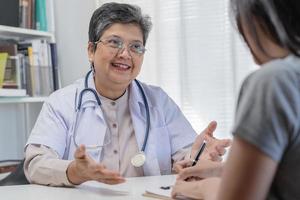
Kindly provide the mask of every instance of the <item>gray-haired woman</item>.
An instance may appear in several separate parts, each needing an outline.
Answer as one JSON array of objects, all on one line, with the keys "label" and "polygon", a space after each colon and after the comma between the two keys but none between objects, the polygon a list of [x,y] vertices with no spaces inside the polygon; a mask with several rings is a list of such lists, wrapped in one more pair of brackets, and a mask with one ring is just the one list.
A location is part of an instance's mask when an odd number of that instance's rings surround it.
[{"label": "gray-haired woman", "polygon": [[139,7],[127,4],[109,3],[103,5],[95,11],[90,21],[88,49],[88,58],[91,64],[91,71],[82,79],[69,86],[54,92],[44,104],[41,112],[29,138],[26,147],[25,174],[31,183],[50,185],[65,185],[80,184],[90,179],[109,184],[117,184],[125,181],[124,177],[170,174],[173,163],[183,159],[188,158],[196,152],[205,137],[209,142],[206,153],[206,159],[218,160],[224,152],[224,148],[229,145],[228,140],[216,140],[212,134],[216,126],[215,121],[198,137],[178,107],[164,91],[158,87],[150,86],[135,80],[140,71],[145,51],[146,42],[151,26],[150,17],[142,15]]}]

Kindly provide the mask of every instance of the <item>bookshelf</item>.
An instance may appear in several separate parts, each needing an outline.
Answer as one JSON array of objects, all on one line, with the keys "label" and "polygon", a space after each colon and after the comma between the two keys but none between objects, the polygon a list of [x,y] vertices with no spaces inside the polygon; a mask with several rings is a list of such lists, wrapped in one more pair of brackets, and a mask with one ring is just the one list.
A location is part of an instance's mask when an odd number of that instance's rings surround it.
[{"label": "bookshelf", "polygon": [[31,29],[27,29],[23,28],[15,27],[0,25],[0,37],[3,39],[14,39],[19,41],[21,40],[25,40],[43,38],[49,38],[47,39],[51,42],[55,42],[55,38],[53,33],[42,31],[35,30]]},{"label": "bookshelf", "polygon": [[[21,159],[23,156],[23,148],[37,117],[39,113],[43,103],[47,97],[41,96],[31,97],[30,95],[25,97],[0,97],[0,125],[1,129],[0,134],[0,160],[11,159]],[[53,33],[42,31],[28,29],[8,26],[0,25],[0,39],[11,39],[19,41],[29,40],[34,39],[45,39],[50,42],[55,42],[55,37]]]},{"label": "bookshelf", "polygon": [[[0,160],[21,159],[24,157],[23,153],[23,149],[32,128],[36,120],[44,102],[48,96],[41,93],[39,94],[33,94],[33,96],[9,97],[0,96],[0,128],[1,126],[0,135]],[[53,4],[53,0],[46,0],[47,5],[50,2],[52,8],[50,10],[53,12],[51,21],[52,27],[48,29],[50,31],[44,31],[12,26],[0,25],[0,40],[13,40],[20,44],[20,43],[35,40],[42,40],[48,43],[56,44],[55,35],[53,24],[54,20]],[[45,82],[43,78],[39,78],[42,80],[39,87],[45,87],[41,85]],[[48,52],[52,50],[48,45]],[[51,68],[49,63],[53,64],[52,62],[48,62],[50,70]],[[52,58],[49,56],[48,61]],[[29,63],[30,68],[33,66]],[[47,13],[49,9],[45,9]],[[18,53],[19,51],[19,45],[18,47]],[[39,63],[38,65],[43,65]],[[49,85],[44,86],[48,87]]]}]

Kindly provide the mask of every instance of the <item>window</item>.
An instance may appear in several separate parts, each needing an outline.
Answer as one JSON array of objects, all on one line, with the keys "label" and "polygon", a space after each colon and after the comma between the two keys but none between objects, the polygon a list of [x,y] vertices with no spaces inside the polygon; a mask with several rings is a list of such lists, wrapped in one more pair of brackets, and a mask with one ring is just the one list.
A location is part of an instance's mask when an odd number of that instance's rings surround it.
[{"label": "window", "polygon": [[[249,53],[240,37],[234,29],[229,17],[228,0],[214,0],[210,1],[198,0],[166,0],[162,1],[154,0],[131,0],[130,3],[138,5],[142,8],[143,12],[151,16],[153,24],[153,28],[147,42],[145,58],[141,73],[138,78],[142,81],[162,87],[173,99],[177,103],[193,126],[199,134],[211,120],[215,120],[219,123],[216,133],[217,137],[229,137],[234,115],[237,94],[242,80],[248,73],[256,68]],[[109,1],[100,0],[98,5]],[[129,1],[117,1],[127,3]]]}]

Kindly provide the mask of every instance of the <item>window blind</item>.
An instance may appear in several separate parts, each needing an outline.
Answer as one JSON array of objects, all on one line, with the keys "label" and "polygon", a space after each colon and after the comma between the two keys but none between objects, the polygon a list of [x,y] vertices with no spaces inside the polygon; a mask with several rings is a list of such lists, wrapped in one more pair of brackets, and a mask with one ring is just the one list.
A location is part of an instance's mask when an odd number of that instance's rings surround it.
[{"label": "window blind", "polygon": [[[231,137],[230,133],[233,122],[235,109],[236,99],[241,82],[248,73],[256,68],[249,53],[244,43],[234,29],[229,17],[229,4],[228,0],[214,0],[210,1],[198,0],[166,0],[162,1],[154,0],[133,0],[129,1],[115,1],[134,4],[141,6],[143,12],[150,15],[153,23],[153,27],[146,45],[147,50],[141,73],[138,78],[143,81],[162,87],[173,99],[177,103],[196,131],[200,133],[211,120],[215,120],[219,123],[216,132],[216,137]],[[100,0],[98,5],[111,1]]]}]

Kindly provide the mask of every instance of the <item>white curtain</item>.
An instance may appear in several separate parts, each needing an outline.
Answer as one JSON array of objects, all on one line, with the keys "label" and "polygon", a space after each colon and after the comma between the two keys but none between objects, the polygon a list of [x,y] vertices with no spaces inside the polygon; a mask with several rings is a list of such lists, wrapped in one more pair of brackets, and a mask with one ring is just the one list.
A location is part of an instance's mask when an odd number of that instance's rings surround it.
[{"label": "white curtain", "polygon": [[[138,78],[143,81],[162,87],[173,99],[177,103],[198,133],[205,128],[209,121],[214,120],[218,121],[218,127],[216,133],[216,137],[231,137],[230,131],[233,121],[235,109],[236,99],[241,82],[248,73],[258,67],[254,65],[249,52],[245,47],[244,43],[234,29],[233,24],[229,18],[228,0],[165,0],[161,1],[157,0],[124,0],[119,2],[134,4],[141,6],[143,12],[150,15],[154,26],[147,41],[145,59],[141,73]],[[105,0],[98,0],[98,6],[106,2],[112,2]]]}]

